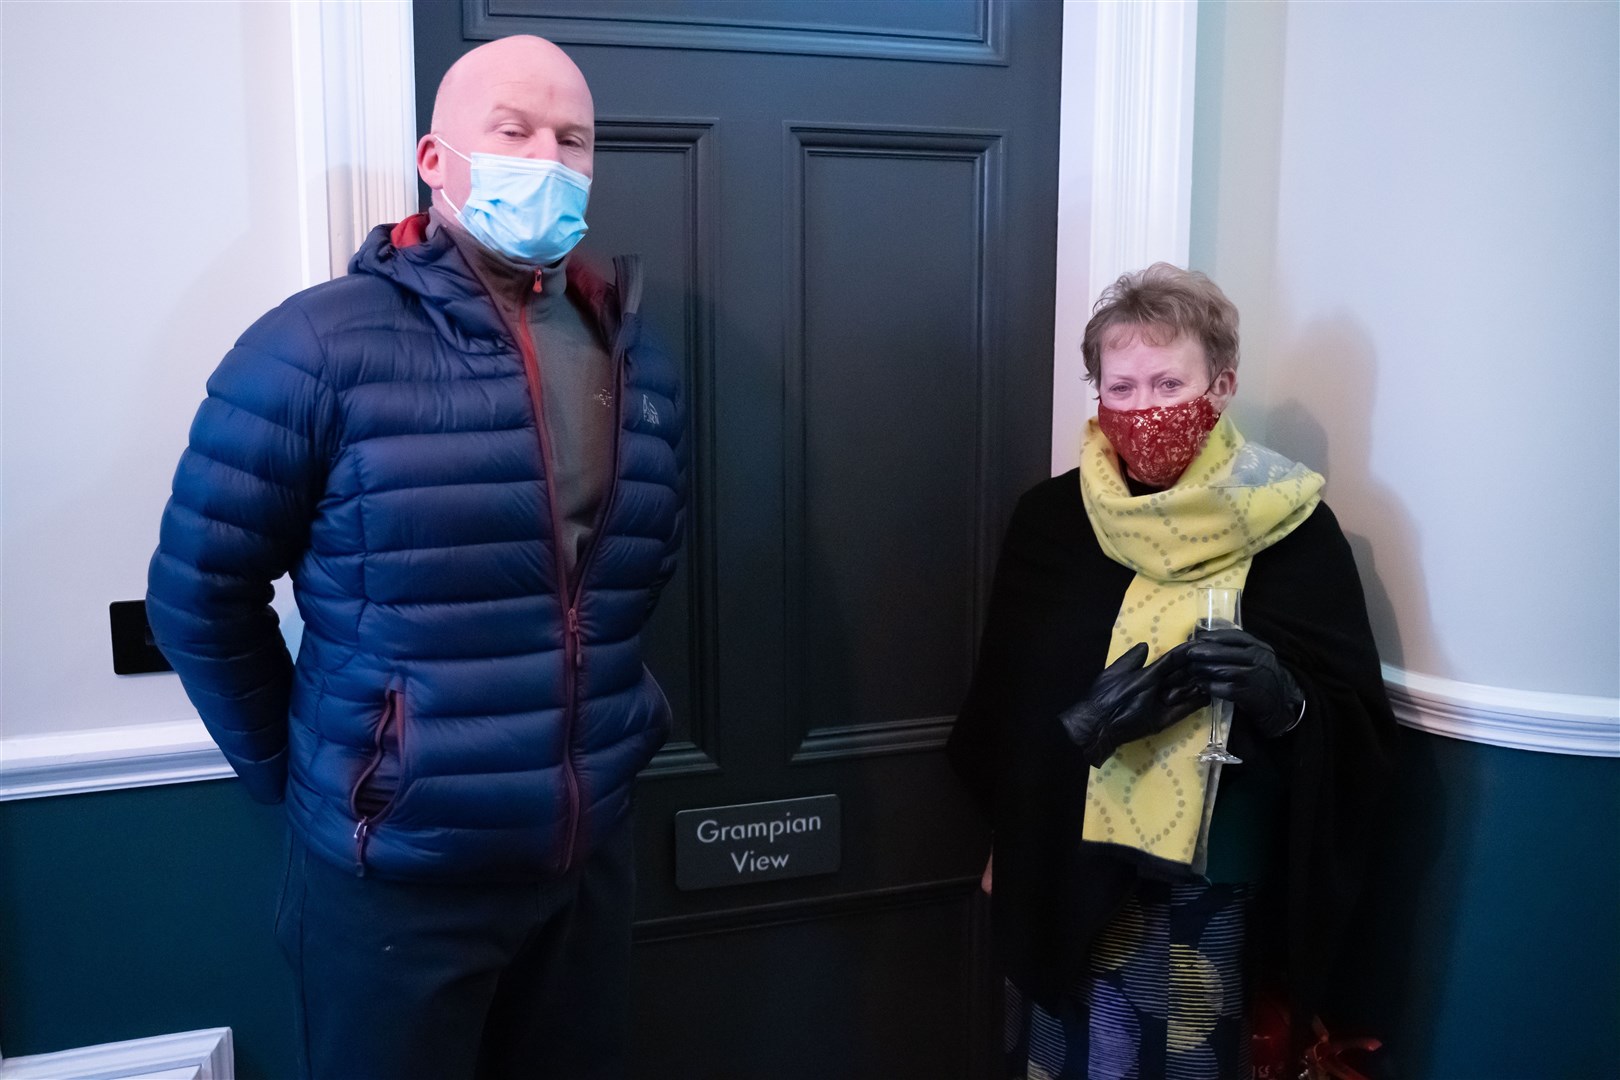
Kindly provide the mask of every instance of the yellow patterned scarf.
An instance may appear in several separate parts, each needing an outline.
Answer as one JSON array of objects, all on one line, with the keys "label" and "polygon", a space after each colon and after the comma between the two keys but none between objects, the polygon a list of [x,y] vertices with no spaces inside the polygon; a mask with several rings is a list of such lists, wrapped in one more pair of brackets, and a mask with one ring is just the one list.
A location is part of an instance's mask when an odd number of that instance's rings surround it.
[{"label": "yellow patterned scarf", "polygon": [[[1190,636],[1194,623],[1194,590],[1200,585],[1243,587],[1254,555],[1292,533],[1318,505],[1322,476],[1259,445],[1247,443],[1226,415],[1222,417],[1189,467],[1171,488],[1145,496],[1130,495],[1114,450],[1092,419],[1083,436],[1079,475],[1084,505],[1100,546],[1111,559],[1135,571],[1114,625],[1107,661],[1111,663],[1139,641],[1149,643],[1149,663]],[[1196,761],[1208,737],[1210,717],[1207,707],[1162,732],[1121,747],[1100,769],[1091,769],[1083,831],[1084,840],[1127,847],[1202,874],[1204,833],[1219,772]]]}]

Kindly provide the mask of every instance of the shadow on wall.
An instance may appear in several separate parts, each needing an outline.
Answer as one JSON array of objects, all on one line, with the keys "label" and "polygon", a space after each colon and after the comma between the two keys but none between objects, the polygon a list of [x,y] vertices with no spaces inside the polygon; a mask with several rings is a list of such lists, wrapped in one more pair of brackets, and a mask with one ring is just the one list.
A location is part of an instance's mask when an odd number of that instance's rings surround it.
[{"label": "shadow on wall", "polygon": [[[1369,338],[1355,318],[1345,315],[1309,323],[1290,338],[1271,374],[1273,404],[1263,416],[1268,446],[1321,471],[1328,481],[1324,496],[1338,517],[1355,556],[1367,600],[1369,619],[1382,661],[1401,668],[1409,651],[1424,656],[1444,656],[1440,641],[1436,639],[1426,593],[1420,586],[1423,577],[1420,539],[1416,525],[1397,495],[1371,474],[1370,455],[1378,360]],[[1401,591],[1399,613],[1384,579],[1386,573]],[[1315,414],[1323,408],[1333,409],[1326,426]],[[1427,674],[1447,675],[1450,664],[1441,664]],[[1376,558],[1373,539],[1361,530],[1374,529],[1377,539]]]},{"label": "shadow on wall", "polygon": [[[1462,946],[1437,866],[1472,863],[1481,839],[1475,831],[1451,829],[1482,796],[1482,779],[1474,770],[1454,768],[1443,778],[1436,764],[1433,740],[1402,729],[1398,735],[1394,778],[1377,861],[1367,879],[1365,898],[1351,931],[1332,1016],[1345,1032],[1374,1034],[1384,1040],[1399,1075],[1411,1075],[1412,1062],[1427,1055],[1419,1018],[1436,1016],[1445,983],[1433,973],[1450,969]],[[1262,418],[1270,446],[1319,470],[1328,478],[1325,499],[1334,508],[1355,557],[1367,601],[1369,619],[1383,661],[1401,667],[1408,648],[1424,656],[1441,656],[1423,588],[1419,529],[1397,495],[1372,475],[1370,457],[1378,359],[1369,337],[1354,318],[1344,315],[1311,323],[1292,335],[1272,373],[1272,406]],[[1399,620],[1386,575],[1400,587]]]}]

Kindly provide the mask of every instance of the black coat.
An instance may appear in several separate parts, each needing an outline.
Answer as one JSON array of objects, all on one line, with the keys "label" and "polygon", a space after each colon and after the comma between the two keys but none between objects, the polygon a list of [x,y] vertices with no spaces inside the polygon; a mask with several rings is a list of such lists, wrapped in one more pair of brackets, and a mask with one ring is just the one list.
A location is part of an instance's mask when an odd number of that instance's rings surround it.
[{"label": "black coat", "polygon": [[[947,748],[952,762],[995,828],[993,918],[998,951],[1011,980],[1049,1009],[1080,979],[1092,940],[1131,894],[1140,873],[1137,867],[1080,840],[1088,769],[1057,721],[1058,713],[1082,697],[1104,665],[1115,619],[1134,572],[1102,553],[1083,507],[1077,470],[1036,485],[1018,503],[998,564],[977,671]],[[1224,770],[1222,791],[1244,782],[1244,770],[1277,769],[1286,795],[1278,884],[1283,926],[1261,922],[1261,933],[1281,956],[1297,1015],[1307,1018],[1320,1002],[1348,916],[1366,876],[1375,821],[1390,770],[1395,731],[1353,556],[1331,511],[1323,503],[1293,534],[1255,556],[1244,590],[1244,628],[1272,646],[1306,693],[1307,711],[1293,733],[1257,746],[1239,713],[1231,743],[1246,764]]]}]

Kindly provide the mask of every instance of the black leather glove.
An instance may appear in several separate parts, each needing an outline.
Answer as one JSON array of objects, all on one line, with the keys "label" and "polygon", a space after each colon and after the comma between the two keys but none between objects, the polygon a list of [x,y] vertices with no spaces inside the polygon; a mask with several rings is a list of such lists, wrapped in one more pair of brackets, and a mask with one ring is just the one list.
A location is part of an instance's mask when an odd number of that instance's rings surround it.
[{"label": "black leather glove", "polygon": [[1188,676],[1185,660],[1190,644],[1180,644],[1149,665],[1143,666],[1149,651],[1146,643],[1138,643],[1099,673],[1086,697],[1059,715],[1062,726],[1090,765],[1098,768],[1122,745],[1163,730],[1204,706],[1203,692]]},{"label": "black leather glove", "polygon": [[1273,648],[1240,628],[1200,632],[1187,646],[1186,665],[1189,677],[1212,697],[1231,701],[1262,734],[1272,736],[1283,734],[1293,727],[1303,715],[1304,695],[1294,678],[1282,664]]}]

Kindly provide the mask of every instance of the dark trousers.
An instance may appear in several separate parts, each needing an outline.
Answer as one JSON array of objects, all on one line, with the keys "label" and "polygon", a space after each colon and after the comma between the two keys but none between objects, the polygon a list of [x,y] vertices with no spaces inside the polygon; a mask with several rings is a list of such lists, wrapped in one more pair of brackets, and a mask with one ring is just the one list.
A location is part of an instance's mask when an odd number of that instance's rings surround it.
[{"label": "dark trousers", "polygon": [[296,976],[299,1068],[305,1080],[446,1080],[521,1077],[525,1080],[591,1080],[623,1077],[627,1055],[630,939],[634,871],[628,821],[583,864],[561,878],[532,884],[413,884],[362,878],[329,865],[293,839],[275,931]]}]

